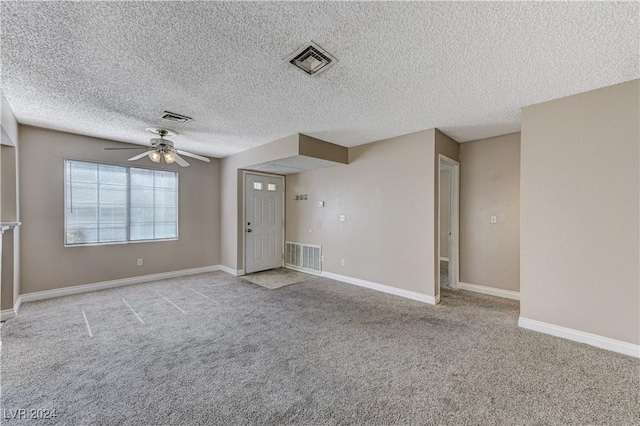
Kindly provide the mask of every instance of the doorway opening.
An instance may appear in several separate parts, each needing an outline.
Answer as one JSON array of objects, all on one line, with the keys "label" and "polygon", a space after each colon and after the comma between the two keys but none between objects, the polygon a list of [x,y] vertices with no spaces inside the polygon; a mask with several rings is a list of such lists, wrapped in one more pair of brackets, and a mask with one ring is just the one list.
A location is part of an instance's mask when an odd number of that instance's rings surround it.
[{"label": "doorway opening", "polygon": [[441,288],[457,289],[459,282],[459,163],[439,153],[438,194],[438,235],[437,252],[438,260],[437,264],[438,296]]},{"label": "doorway opening", "polygon": [[284,176],[245,171],[243,172],[244,190],[243,224],[244,232],[243,242],[244,246],[244,273],[248,274],[283,267],[284,263]]}]

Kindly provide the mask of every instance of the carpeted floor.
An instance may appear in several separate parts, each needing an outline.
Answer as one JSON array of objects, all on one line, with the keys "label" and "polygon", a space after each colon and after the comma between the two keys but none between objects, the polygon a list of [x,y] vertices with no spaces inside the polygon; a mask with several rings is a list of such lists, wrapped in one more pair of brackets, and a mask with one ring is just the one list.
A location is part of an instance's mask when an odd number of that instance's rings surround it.
[{"label": "carpeted floor", "polygon": [[298,284],[270,291],[221,272],[212,273],[23,304],[20,315],[3,325],[1,367],[3,424],[26,424],[6,418],[13,409],[56,409],[57,418],[33,424],[85,425],[90,424],[306,424],[310,425],[347,424],[376,425],[419,424],[638,424],[640,420],[640,360],[518,328],[518,302],[460,291],[444,290],[440,306],[433,306],[313,276]]}]

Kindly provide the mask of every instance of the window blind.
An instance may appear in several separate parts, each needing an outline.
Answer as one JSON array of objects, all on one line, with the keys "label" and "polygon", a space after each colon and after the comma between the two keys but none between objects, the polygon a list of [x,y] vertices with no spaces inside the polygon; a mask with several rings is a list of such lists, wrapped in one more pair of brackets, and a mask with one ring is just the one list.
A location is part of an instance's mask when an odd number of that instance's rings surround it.
[{"label": "window blind", "polygon": [[154,170],[73,160],[65,160],[65,245],[71,245],[167,239],[176,239],[178,234],[178,221],[177,173],[172,171]]}]

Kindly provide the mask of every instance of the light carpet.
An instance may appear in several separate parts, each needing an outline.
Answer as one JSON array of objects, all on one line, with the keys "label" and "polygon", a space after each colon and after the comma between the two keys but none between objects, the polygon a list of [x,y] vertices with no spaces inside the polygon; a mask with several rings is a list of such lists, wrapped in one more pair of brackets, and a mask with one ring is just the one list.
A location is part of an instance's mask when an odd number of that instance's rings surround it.
[{"label": "light carpet", "polygon": [[518,302],[461,291],[443,290],[441,305],[433,306],[309,275],[302,283],[271,291],[221,272],[217,272],[23,304],[20,314],[2,327],[2,407],[5,413],[12,409],[56,408],[58,417],[53,420],[28,422],[2,419],[2,424],[129,425],[237,424],[372,425],[428,424],[609,424],[630,425],[640,423],[640,360],[517,327]]}]

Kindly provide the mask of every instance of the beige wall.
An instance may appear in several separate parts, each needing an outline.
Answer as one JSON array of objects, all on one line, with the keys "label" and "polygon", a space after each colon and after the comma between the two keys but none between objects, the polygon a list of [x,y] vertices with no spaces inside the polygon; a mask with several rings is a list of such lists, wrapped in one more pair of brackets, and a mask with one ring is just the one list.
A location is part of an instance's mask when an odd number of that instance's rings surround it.
[{"label": "beige wall", "polygon": [[2,222],[15,222],[17,219],[17,196],[16,159],[16,147],[0,145],[1,155],[1,170],[0,177],[1,181],[0,188],[1,195],[0,216]]},{"label": "beige wall", "polygon": [[440,169],[440,178],[439,182],[440,188],[440,257],[449,258],[449,234],[451,229],[450,204],[450,173],[448,169]]},{"label": "beige wall", "polygon": [[[349,165],[323,169],[287,176],[286,205],[286,240],[321,245],[325,257],[322,270],[434,296],[434,278],[434,202],[435,197],[434,174],[435,130],[431,129],[349,149]],[[308,194],[309,199],[305,201],[294,201],[293,196],[300,193]],[[325,208],[318,207],[317,201],[325,201]],[[341,214],[346,216],[346,222],[338,221]],[[346,265],[341,267],[341,259],[345,259]]]},{"label": "beige wall", "polygon": [[636,344],[640,344],[640,231],[638,218],[640,214],[640,79],[625,83],[524,108],[522,114],[521,181],[521,316],[527,318]]},{"label": "beige wall", "polygon": [[[1,138],[0,161],[0,219],[5,222],[14,222],[20,220],[20,213],[17,168],[18,164],[18,153],[16,148],[18,144],[18,123],[5,97],[0,90],[0,99],[1,103],[0,110]],[[5,231],[2,237],[2,258],[0,262],[0,310],[12,309],[18,297],[20,287],[20,276],[19,272],[20,228],[16,228]]]},{"label": "beige wall", "polygon": [[[21,233],[21,294],[64,287],[177,270],[220,264],[220,223],[219,160],[213,159],[208,163],[193,160],[190,167],[184,168],[174,165],[164,167],[179,171],[179,241],[122,244],[64,248],[63,161],[65,157],[148,167],[159,167],[146,158],[138,162],[129,163],[125,160],[131,156],[133,151],[104,151],[107,146],[132,146],[111,141],[27,126],[20,126],[20,179],[22,228]],[[137,258],[144,258],[144,266],[136,267]]]},{"label": "beige wall", "polygon": [[[520,133],[460,144],[461,181],[460,190],[460,281],[468,283],[514,291],[520,291]],[[497,216],[497,224],[491,224],[489,220],[493,215]]]},{"label": "beige wall", "polygon": [[299,134],[299,155],[323,159],[324,160],[347,164],[348,162],[348,149],[342,146],[334,144],[314,138],[310,136]]},{"label": "beige wall", "polygon": [[[0,271],[0,309],[4,310],[13,308],[18,295],[19,285],[19,278],[16,272],[17,251],[19,247],[17,240],[19,237],[19,229],[14,228],[5,231],[2,237],[2,257]],[[17,163],[16,149],[14,146],[0,145],[0,218],[2,222],[16,222],[18,218],[17,191]]]},{"label": "beige wall", "polygon": [[244,226],[241,226],[244,189],[242,179],[242,169],[267,162],[301,156],[311,157],[336,163],[348,163],[348,148],[333,144],[302,134],[295,134],[222,159],[221,164],[221,195],[222,199],[221,230],[222,234],[221,245],[221,254],[222,264],[239,272],[244,268],[243,238]]},{"label": "beige wall", "polygon": [[299,152],[298,135],[296,134],[278,140],[222,159],[220,172],[221,188],[221,264],[236,270],[243,269],[243,260],[242,233],[244,228],[239,225],[242,220],[242,212],[240,208],[243,204],[242,171],[240,170],[244,167],[278,159],[296,156]]}]

